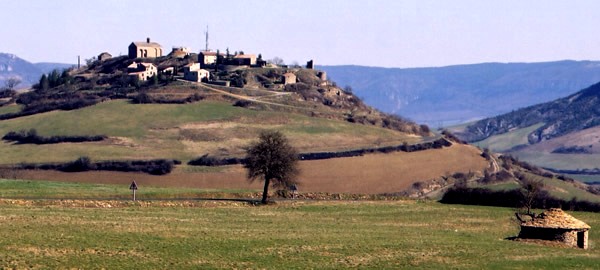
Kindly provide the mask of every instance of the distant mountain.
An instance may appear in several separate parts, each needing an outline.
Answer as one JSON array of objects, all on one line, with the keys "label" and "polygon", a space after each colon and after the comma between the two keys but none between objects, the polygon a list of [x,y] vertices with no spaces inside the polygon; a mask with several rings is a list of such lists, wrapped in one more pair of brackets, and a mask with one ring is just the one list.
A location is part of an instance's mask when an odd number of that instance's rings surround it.
[{"label": "distant mountain", "polygon": [[66,69],[76,66],[73,64],[56,63],[46,62],[42,62],[38,63],[34,63],[34,64],[38,69],[42,71],[42,73],[48,74],[48,73],[52,72],[52,70],[56,69],[63,70],[61,69]]},{"label": "distant mountain", "polygon": [[40,63],[34,64],[20,58],[14,54],[0,53],[0,87],[4,86],[4,82],[11,77],[18,77],[22,82],[16,88],[26,88],[38,82],[42,74],[47,73],[57,68],[62,69],[72,66],[71,64],[49,63]]},{"label": "distant mountain", "polygon": [[326,71],[329,77],[341,86],[351,85],[355,94],[363,98],[366,103],[386,112],[398,114],[416,121],[434,126],[454,124],[493,116],[542,102],[553,100],[573,93],[600,80],[600,61],[559,61],[555,62],[531,63],[490,63],[427,68],[389,68],[354,66],[319,66],[318,68]]},{"label": "distant mountain", "polygon": [[533,144],[590,128],[600,126],[600,82],[571,95],[557,100],[528,107],[498,116],[485,119],[479,121],[466,127],[464,131],[457,134],[463,139],[473,142],[483,140],[491,136],[507,133],[516,129],[520,129],[532,126],[536,124],[543,124],[527,134],[527,139],[529,144]]}]

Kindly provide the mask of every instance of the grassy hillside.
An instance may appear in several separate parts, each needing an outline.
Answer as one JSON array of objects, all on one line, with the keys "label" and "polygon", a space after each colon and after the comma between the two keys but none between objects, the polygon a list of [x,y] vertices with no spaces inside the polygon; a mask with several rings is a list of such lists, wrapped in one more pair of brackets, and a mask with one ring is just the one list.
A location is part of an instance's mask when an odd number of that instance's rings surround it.
[{"label": "grassy hillside", "polygon": [[[451,205],[417,201],[301,202],[287,202],[265,207],[256,207],[230,202],[175,201],[167,202],[83,201],[34,201],[0,200],[1,217],[8,221],[0,223],[0,266],[7,268],[64,268],[151,269],[162,268],[193,269],[201,268],[304,269],[308,268],[329,269],[353,268],[370,269],[490,269],[520,268],[535,269],[594,269],[600,257],[596,249],[600,236],[598,230],[590,230],[590,250],[584,250],[504,240],[518,233],[518,226],[511,220],[513,209]],[[599,214],[575,212],[574,216],[586,222],[594,228],[600,226]]]},{"label": "grassy hillside", "polygon": [[486,139],[481,141],[475,142],[472,144],[482,148],[487,148],[496,152],[502,152],[507,151],[517,146],[525,146],[529,144],[527,139],[527,135],[542,126],[543,126],[543,123],[529,126],[530,127],[516,129],[506,133],[490,137]]},{"label": "grassy hillside", "polygon": [[111,139],[101,142],[73,144],[67,143],[51,145],[20,145],[4,142],[0,143],[0,164],[9,164],[27,162],[68,161],[84,155],[97,160],[112,159],[128,159],[173,158],[187,160],[207,153],[215,155],[239,155],[243,152],[241,148],[256,138],[261,129],[277,129],[282,131],[300,151],[314,151],[339,150],[380,145],[420,142],[421,138],[392,130],[283,112],[260,111],[236,107],[227,102],[209,101],[183,105],[165,104],[131,104],[121,99],[102,103],[74,111],[56,111],[8,120],[0,121],[0,135],[12,131],[34,128],[43,136],[62,135],[107,135]]}]

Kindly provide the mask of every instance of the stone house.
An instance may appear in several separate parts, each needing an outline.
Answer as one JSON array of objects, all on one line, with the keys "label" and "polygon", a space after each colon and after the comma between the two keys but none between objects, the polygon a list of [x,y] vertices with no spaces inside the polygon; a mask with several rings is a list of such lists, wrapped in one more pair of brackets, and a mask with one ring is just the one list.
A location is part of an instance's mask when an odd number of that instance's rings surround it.
[{"label": "stone house", "polygon": [[238,54],[233,57],[233,61],[232,61],[235,65],[239,65],[239,66],[243,65],[252,66],[256,66],[257,62],[257,58],[256,55],[252,54]]},{"label": "stone house", "polygon": [[152,77],[157,75],[157,68],[154,64],[150,63],[137,63],[135,62],[133,63],[127,67],[128,75],[132,77],[136,77],[141,81],[145,81]]},{"label": "stone house", "polygon": [[526,239],[537,239],[561,242],[569,246],[587,249],[588,247],[588,232],[591,227],[587,224],[579,220],[557,208],[552,208],[536,217],[531,220],[525,221],[521,223],[521,230],[517,238]]},{"label": "stone house", "polygon": [[297,78],[295,74],[290,72],[288,72],[282,75],[283,85],[284,83],[284,85],[296,83],[297,82]]},{"label": "stone house", "polygon": [[112,56],[110,53],[106,52],[103,52],[99,54],[97,58],[98,61],[102,61],[101,62],[109,59],[113,57]]},{"label": "stone house", "polygon": [[191,63],[183,67],[184,73],[184,79],[190,81],[199,82],[203,80],[204,78],[209,79],[210,77],[210,72],[204,69],[201,69],[201,67],[200,63]]},{"label": "stone house", "polygon": [[172,51],[169,55],[176,58],[184,58],[190,54],[190,52],[189,48],[185,47],[174,47],[173,46]]},{"label": "stone house", "polygon": [[[208,51],[200,51],[200,52],[198,55],[198,62],[200,63],[201,67],[209,66],[215,64],[217,61],[217,54],[216,52]],[[223,56],[222,53],[221,56]]]},{"label": "stone house", "polygon": [[162,46],[155,42],[151,42],[149,37],[145,42],[132,42],[129,46],[128,51],[128,55],[130,59],[137,58],[152,58],[161,57],[163,54]]}]

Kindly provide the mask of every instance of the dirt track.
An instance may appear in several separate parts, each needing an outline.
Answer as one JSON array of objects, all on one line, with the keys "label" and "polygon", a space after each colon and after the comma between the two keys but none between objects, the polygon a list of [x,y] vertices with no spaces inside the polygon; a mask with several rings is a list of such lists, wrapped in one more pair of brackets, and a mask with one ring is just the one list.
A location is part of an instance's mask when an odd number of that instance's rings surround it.
[{"label": "dirt track", "polygon": [[[435,149],[410,153],[400,152],[389,154],[371,154],[360,157],[344,158],[300,162],[301,172],[300,178],[301,184],[299,188],[301,192],[323,192],[373,194],[392,192],[398,192],[411,186],[414,182],[428,180],[455,172],[482,171],[488,164],[479,154],[478,150],[470,146],[460,145],[455,145],[449,148]],[[245,177],[245,171],[242,166],[230,166],[222,172],[189,173],[181,172],[176,172],[163,176],[156,176],[137,173],[103,172],[68,173],[53,171],[28,171],[22,173],[21,178],[75,182],[121,184],[128,185],[133,179],[141,186],[148,185],[166,187],[183,187],[213,189],[261,189],[261,182],[249,183]]]}]

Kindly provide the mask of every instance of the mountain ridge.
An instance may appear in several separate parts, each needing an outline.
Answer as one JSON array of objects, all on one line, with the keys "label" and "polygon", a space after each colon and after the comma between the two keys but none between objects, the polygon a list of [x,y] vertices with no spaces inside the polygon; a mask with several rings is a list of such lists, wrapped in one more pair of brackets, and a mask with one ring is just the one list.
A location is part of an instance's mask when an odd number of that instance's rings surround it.
[{"label": "mountain ridge", "polygon": [[387,68],[350,65],[336,66],[318,66],[339,84],[351,86],[354,92],[369,104],[385,112],[398,114],[418,122],[436,126],[454,124],[489,117],[544,101],[548,101],[565,96],[592,84],[600,80],[600,61],[583,61],[564,60],[560,61],[532,63],[502,63],[496,62],[438,67],[402,68]]},{"label": "mountain ridge", "polygon": [[48,73],[55,69],[64,69],[73,66],[72,64],[56,63],[47,62],[33,63],[21,58],[14,54],[0,52],[0,86],[3,86],[6,80],[10,78],[17,78],[21,80],[21,83],[16,88],[26,88],[38,82],[42,74]]}]

